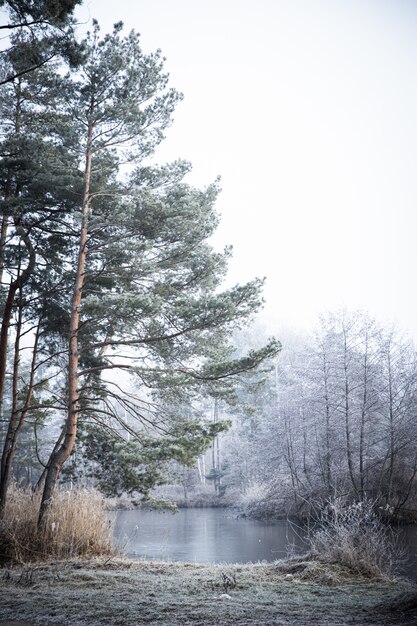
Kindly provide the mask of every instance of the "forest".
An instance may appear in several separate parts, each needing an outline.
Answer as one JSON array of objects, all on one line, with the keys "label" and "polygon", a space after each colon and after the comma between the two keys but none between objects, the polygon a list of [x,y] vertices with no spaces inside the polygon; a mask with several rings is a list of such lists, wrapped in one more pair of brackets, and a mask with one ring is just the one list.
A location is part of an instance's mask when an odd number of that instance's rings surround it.
[{"label": "forest", "polygon": [[283,342],[284,347],[265,377],[265,383],[254,390],[240,387],[240,398],[249,411],[234,418],[235,426],[224,438],[224,482],[239,484],[241,506],[248,515],[308,515],[334,497],[350,502],[375,501],[387,517],[414,519],[416,509],[416,470],[417,450],[415,438],[416,360],[413,343],[394,327],[386,328],[363,312],[340,311],[323,315],[316,327],[316,331],[308,336],[290,335]]},{"label": "forest", "polygon": [[38,533],[44,532],[58,486],[96,488],[104,495],[149,505],[231,505],[246,517],[307,517],[320,511],[331,499],[341,499],[347,505],[371,500],[385,518],[414,520],[417,508],[416,359],[413,344],[397,329],[384,327],[365,312],[345,310],[323,314],[314,332],[270,339],[254,321],[262,306],[262,279],[224,288],[230,249],[215,250],[210,242],[219,220],[215,205],[221,187],[217,180],[202,190],[185,182],[192,166],[186,161],[156,164],[154,155],[183,95],[170,86],[161,52],[144,53],[137,34],[116,23],[111,33],[103,34],[96,20],[83,40],[76,36],[73,11],[78,2],[10,2],[1,2],[8,42],[1,55],[0,82],[1,153],[0,164],[1,206],[0,266],[2,319],[0,338],[0,394],[1,438],[0,519],[7,524],[10,493],[36,493]]}]

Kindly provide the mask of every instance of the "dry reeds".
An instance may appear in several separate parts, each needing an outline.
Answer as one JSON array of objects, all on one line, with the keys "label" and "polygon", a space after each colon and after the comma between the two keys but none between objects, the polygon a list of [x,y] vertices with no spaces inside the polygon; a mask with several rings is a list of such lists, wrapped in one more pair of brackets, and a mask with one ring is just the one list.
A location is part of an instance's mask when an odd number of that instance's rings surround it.
[{"label": "dry reeds", "polygon": [[0,557],[3,561],[26,562],[40,560],[113,555],[115,551],[112,545],[112,530],[104,505],[104,498],[96,491],[83,489],[57,490],[50,505],[46,522],[41,531],[37,527],[40,499],[40,495],[28,490],[12,487],[9,492],[4,519],[0,523]]}]

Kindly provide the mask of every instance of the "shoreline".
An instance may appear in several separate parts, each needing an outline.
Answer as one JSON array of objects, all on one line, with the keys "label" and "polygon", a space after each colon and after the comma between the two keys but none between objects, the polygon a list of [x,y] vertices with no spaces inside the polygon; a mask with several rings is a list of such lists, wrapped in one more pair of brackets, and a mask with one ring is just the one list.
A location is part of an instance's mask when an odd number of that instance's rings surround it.
[{"label": "shoreline", "polygon": [[[245,510],[240,506],[238,501],[215,498],[210,499],[192,498],[186,499],[157,499],[151,502],[143,501],[128,501],[124,499],[109,501],[108,511],[127,510],[136,510],[170,512],[174,512],[185,509],[205,509],[212,508],[228,510],[237,517],[267,522],[271,522],[287,520],[302,523],[309,519],[308,517],[284,512],[276,512],[272,513],[262,509],[256,510]],[[396,524],[400,526],[407,525],[417,525],[417,510],[411,509],[405,509],[394,516],[381,515],[381,517],[387,524]]]},{"label": "shoreline", "polygon": [[417,623],[417,586],[408,580],[392,580],[354,575],[348,569],[336,564],[327,564],[305,556],[272,563],[210,565],[148,561],[131,561],[119,558],[64,561],[17,566],[0,570],[0,620],[15,620],[35,626],[134,626],[143,625],[180,626],[305,626],[310,624],[320,626],[377,626],[393,624],[409,626]]}]

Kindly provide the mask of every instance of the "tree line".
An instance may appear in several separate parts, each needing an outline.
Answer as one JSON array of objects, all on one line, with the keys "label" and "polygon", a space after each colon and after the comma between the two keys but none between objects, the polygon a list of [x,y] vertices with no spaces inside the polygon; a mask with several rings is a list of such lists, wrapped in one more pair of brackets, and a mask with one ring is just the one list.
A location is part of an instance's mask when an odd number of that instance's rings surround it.
[{"label": "tree line", "polygon": [[374,501],[386,515],[400,517],[417,510],[417,361],[413,343],[395,327],[384,327],[365,312],[340,311],[323,315],[315,332],[308,336],[289,336],[271,371],[265,375],[265,383],[254,390],[241,389],[242,398],[249,407],[247,413],[234,416],[234,429],[223,441],[223,483],[231,488],[238,487],[243,508],[250,514],[305,514],[334,498],[341,498],[348,502]]}]

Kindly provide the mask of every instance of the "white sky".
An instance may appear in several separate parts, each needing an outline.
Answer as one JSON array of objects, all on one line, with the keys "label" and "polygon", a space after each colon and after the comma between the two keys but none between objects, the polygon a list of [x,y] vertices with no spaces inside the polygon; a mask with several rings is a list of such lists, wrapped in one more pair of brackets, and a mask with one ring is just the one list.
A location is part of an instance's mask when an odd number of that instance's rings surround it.
[{"label": "white sky", "polygon": [[116,21],[123,20],[127,30],[133,28],[142,34],[142,46],[147,53],[161,47],[173,86],[186,95],[174,117],[174,123],[157,155],[160,162],[182,157],[192,162],[194,169],[188,181],[202,187],[221,175],[223,190],[217,205],[223,219],[215,239],[216,247],[231,243],[235,249],[229,275],[231,282],[242,282],[257,276],[266,276],[264,317],[273,328],[287,322],[307,328],[318,312],[343,306],[366,309],[383,321],[396,320],[417,339],[417,243],[417,2],[413,0],[120,0],[113,2],[85,0],[78,14],[79,19],[97,18],[106,33]]}]

